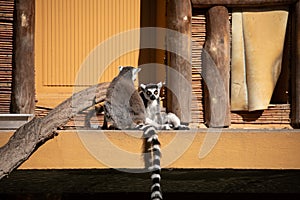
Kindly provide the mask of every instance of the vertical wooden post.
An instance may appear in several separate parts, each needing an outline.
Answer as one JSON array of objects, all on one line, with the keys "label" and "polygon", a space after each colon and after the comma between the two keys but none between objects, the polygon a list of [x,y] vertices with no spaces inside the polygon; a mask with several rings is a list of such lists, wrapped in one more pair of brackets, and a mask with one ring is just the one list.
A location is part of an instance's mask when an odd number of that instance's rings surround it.
[{"label": "vertical wooden post", "polygon": [[[139,52],[139,60],[138,64],[142,67],[142,69],[139,73],[139,81],[141,81],[141,83],[155,83],[156,81],[156,69],[155,65],[156,61],[156,49],[154,49],[142,48],[146,45],[144,43],[148,44],[147,43],[149,42],[154,43],[156,39],[156,35],[154,35],[151,39],[147,34],[143,36],[141,32],[140,39],[140,46],[142,47]],[[156,4],[157,4],[156,0],[142,0],[140,1],[141,7],[141,15],[140,24],[142,28],[145,27],[155,27],[156,25]]]},{"label": "vertical wooden post", "polygon": [[15,0],[14,27],[14,46],[13,69],[12,87],[11,106],[11,113],[26,113],[30,114],[34,113],[35,105],[35,97],[34,56],[34,36],[35,14],[35,0]]},{"label": "vertical wooden post", "polygon": [[205,121],[208,127],[225,127],[230,126],[229,84],[230,76],[230,39],[229,16],[227,8],[222,6],[216,6],[209,9],[207,15],[207,38],[202,55],[203,64],[202,67],[202,74],[205,84],[204,91],[204,95]]},{"label": "vertical wooden post", "polygon": [[191,51],[191,26],[192,8],[190,0],[168,0],[167,5],[167,27],[168,29],[176,31],[176,33],[168,31],[167,36],[167,48],[169,52],[169,66],[170,66],[167,70],[167,111],[175,113],[181,120],[184,123],[188,124],[191,119],[190,113],[191,113],[192,80]]},{"label": "vertical wooden post", "polygon": [[291,61],[292,61],[292,71],[291,82],[292,80],[291,87],[292,91],[291,92],[291,120],[292,126],[296,128],[300,128],[300,2],[298,1],[295,5],[292,18],[293,22],[292,29],[292,55],[293,57]]}]

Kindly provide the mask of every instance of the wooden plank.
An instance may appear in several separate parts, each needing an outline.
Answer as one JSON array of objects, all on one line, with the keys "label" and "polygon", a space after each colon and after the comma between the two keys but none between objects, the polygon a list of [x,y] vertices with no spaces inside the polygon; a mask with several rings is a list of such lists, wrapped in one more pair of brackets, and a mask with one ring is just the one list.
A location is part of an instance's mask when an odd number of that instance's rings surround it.
[{"label": "wooden plank", "polygon": [[212,7],[210,6],[220,5],[228,7],[264,7],[277,6],[288,5],[293,4],[297,2],[297,0],[247,0],[243,1],[239,0],[191,0],[193,7],[203,8]]},{"label": "wooden plank", "polygon": [[10,129],[10,130],[19,128],[21,126],[29,121],[33,116],[32,114],[0,114],[0,129]]},{"label": "wooden plank", "polygon": [[14,24],[15,24],[15,40],[14,46],[15,50],[14,55],[13,71],[12,90],[12,97],[11,109],[12,113],[16,113],[25,114],[25,113],[32,114],[34,113],[35,105],[35,80],[34,73],[35,75],[34,62],[34,35],[35,13],[35,0],[16,0],[15,8],[16,12]]},{"label": "wooden plank", "polygon": [[192,90],[191,88],[192,74],[192,64],[191,66],[192,58],[191,25],[192,9],[190,0],[184,0],[180,1],[174,0],[169,0],[167,8],[167,27],[172,30],[179,32],[179,34],[169,33],[168,32],[167,47],[170,53],[169,54],[169,64],[170,68],[168,68],[167,73],[167,111],[172,112],[179,116],[182,122],[187,124],[191,122],[191,112],[190,114]]},{"label": "wooden plank", "polygon": [[204,98],[205,118],[205,122],[208,127],[226,127],[230,126],[229,82],[230,74],[230,39],[229,16],[227,8],[220,6],[216,6],[208,10],[207,19],[207,40],[204,47],[204,51],[202,56],[203,66],[202,74],[204,81]]},{"label": "wooden plank", "polygon": [[293,59],[291,59],[292,65],[292,78],[291,76],[292,82],[292,102],[291,115],[292,125],[296,128],[300,128],[300,2],[298,1],[294,8],[293,12],[292,20],[293,18],[292,37],[292,51]]}]

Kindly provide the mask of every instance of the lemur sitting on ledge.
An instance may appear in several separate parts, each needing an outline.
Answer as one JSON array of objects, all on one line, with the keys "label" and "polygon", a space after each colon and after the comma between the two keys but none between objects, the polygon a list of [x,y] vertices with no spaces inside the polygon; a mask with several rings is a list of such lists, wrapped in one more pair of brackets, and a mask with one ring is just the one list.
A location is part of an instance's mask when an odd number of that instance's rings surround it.
[{"label": "lemur sitting on ledge", "polygon": [[166,113],[161,111],[160,100],[160,91],[162,87],[162,82],[160,82],[156,84],[141,84],[140,86],[141,90],[140,95],[143,100],[145,106],[146,112],[146,119],[145,123],[153,126],[157,128],[158,129],[164,130],[168,130],[172,128],[176,130],[189,130],[189,126],[181,125],[180,119],[173,113]]}]

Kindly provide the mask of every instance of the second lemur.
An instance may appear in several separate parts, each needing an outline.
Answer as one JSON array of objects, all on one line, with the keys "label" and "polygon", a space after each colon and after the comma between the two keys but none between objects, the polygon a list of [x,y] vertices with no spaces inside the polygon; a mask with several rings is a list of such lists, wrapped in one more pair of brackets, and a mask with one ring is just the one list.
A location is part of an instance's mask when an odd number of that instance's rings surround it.
[{"label": "second lemur", "polygon": [[153,84],[151,83],[146,85],[142,84],[140,86],[141,90],[140,95],[143,100],[144,105],[146,110],[146,119],[145,123],[153,126],[159,129],[167,130],[172,128],[176,130],[189,130],[188,126],[182,125],[181,124],[180,120],[175,114],[170,112],[166,113],[161,111],[160,100],[160,91],[162,87],[162,82],[157,83],[159,84]]}]

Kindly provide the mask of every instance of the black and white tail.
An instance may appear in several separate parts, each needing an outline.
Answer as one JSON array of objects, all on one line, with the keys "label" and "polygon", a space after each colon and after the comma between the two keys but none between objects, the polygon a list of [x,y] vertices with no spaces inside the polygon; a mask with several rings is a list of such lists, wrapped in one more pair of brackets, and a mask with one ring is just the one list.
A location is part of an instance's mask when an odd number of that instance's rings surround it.
[{"label": "black and white tail", "polygon": [[161,180],[161,164],[160,166],[161,155],[160,144],[156,130],[154,127],[149,125],[150,126],[145,126],[141,129],[143,129],[144,143],[144,158],[145,164],[151,172],[151,178],[152,182],[151,191],[151,200],[162,200],[162,195],[160,182]]}]

